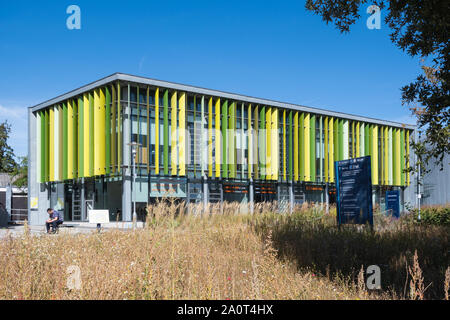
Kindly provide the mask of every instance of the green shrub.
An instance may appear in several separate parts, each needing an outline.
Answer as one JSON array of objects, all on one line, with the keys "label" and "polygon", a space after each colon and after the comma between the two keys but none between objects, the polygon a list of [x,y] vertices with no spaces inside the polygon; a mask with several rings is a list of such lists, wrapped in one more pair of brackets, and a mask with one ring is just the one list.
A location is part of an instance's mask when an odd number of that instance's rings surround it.
[{"label": "green shrub", "polygon": [[[450,226],[450,206],[448,205],[446,206],[426,206],[421,209],[421,217],[420,222],[432,225],[445,226]],[[414,214],[414,220],[418,222],[418,212],[417,208],[410,211]]]}]

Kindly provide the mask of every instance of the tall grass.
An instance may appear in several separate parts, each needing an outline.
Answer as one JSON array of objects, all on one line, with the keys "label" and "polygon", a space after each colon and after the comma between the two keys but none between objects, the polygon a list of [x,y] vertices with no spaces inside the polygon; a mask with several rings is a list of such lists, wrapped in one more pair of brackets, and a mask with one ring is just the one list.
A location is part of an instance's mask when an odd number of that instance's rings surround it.
[{"label": "tall grass", "polygon": [[[220,205],[211,203],[206,207],[161,202],[149,207],[145,228],[125,231],[115,229],[97,234],[69,234],[61,231],[59,235],[32,236],[28,231],[18,238],[8,237],[0,240],[0,299],[379,299],[411,297],[401,294],[396,285],[400,278],[405,283],[401,270],[407,275],[406,263],[412,263],[411,250],[417,250],[425,284],[433,283],[424,293],[424,298],[439,298],[444,296],[444,280],[448,262],[442,249],[448,250],[448,233],[440,229],[421,229],[404,222],[385,223],[384,229],[371,232],[349,227],[338,231],[335,226],[335,216],[333,208],[327,216],[318,205],[298,207],[292,215],[275,213],[277,204],[256,204],[254,214],[243,214],[247,209],[236,203]],[[364,285],[364,274],[360,267],[378,263],[382,268],[382,280],[385,288],[394,283],[392,290],[367,292]],[[81,290],[68,289],[66,269],[75,265],[81,269]],[[437,275],[430,276],[435,270]]]},{"label": "tall grass", "polygon": [[[251,222],[257,232],[261,234],[272,233],[275,249],[279,251],[279,256],[291,261],[295,261],[300,269],[312,271],[324,275],[341,275],[350,283],[357,282],[358,274],[362,266],[366,268],[370,265],[378,265],[381,269],[382,288],[394,298],[410,298],[411,277],[420,273],[419,277],[425,281],[424,286],[417,286],[414,290],[413,298],[438,299],[444,298],[446,271],[450,263],[449,255],[450,251],[449,233],[450,228],[446,226],[423,225],[415,223],[412,216],[407,214],[400,219],[390,218],[376,211],[374,221],[375,227],[373,231],[367,226],[344,225],[338,230],[334,215],[322,215],[318,221],[310,218],[311,214],[311,209],[303,209],[291,215],[280,215],[274,214],[261,216]],[[415,291],[422,291],[420,294]]]}]

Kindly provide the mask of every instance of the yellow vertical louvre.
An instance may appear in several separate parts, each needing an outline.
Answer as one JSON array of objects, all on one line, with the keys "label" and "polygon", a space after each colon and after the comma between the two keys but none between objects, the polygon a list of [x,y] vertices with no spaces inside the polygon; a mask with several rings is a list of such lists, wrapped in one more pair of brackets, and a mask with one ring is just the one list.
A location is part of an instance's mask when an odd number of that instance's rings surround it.
[{"label": "yellow vertical louvre", "polygon": [[[101,152],[100,143],[102,133],[101,129],[100,108],[100,89],[95,89],[94,92],[94,133],[93,131],[94,137],[94,175],[100,175],[101,169],[100,171]],[[104,130],[103,135],[104,137]]]},{"label": "yellow vertical louvre", "polygon": [[90,160],[89,162],[90,156],[90,142],[89,144],[90,138],[90,121],[89,123],[90,113],[89,98],[87,93],[84,93],[83,96],[83,110],[84,108],[83,117],[85,119],[79,120],[85,122],[83,123],[84,133],[83,137],[84,161],[84,177],[89,177],[90,167],[89,168]]},{"label": "yellow vertical louvre", "polygon": [[216,98],[215,109],[215,171],[216,171],[215,175],[216,177],[220,177],[221,167],[221,139],[220,118],[220,98]]},{"label": "yellow vertical louvre", "polygon": [[355,141],[355,121],[351,121],[352,125],[352,149],[351,158],[355,158],[356,157],[356,153],[355,146],[356,148]]},{"label": "yellow vertical louvre", "polygon": [[186,128],[185,125],[186,121],[185,117],[186,113],[186,95],[183,91],[180,95],[178,103],[179,105],[179,127],[178,131],[179,131],[178,137],[179,157],[179,176],[186,176],[186,156],[185,147],[186,143],[185,138],[185,132]]},{"label": "yellow vertical louvre", "polygon": [[171,144],[171,174],[173,175],[177,175],[177,152],[178,154],[177,145],[177,93],[176,91],[172,93],[171,100],[171,134],[170,138]]},{"label": "yellow vertical louvre", "polygon": [[396,140],[395,148],[394,153],[395,151],[395,157],[396,165],[393,167],[397,170],[395,170],[395,185],[401,186],[401,162],[402,160],[400,156],[401,152],[400,147],[401,149],[400,138],[401,130],[399,129],[395,129],[395,142]]},{"label": "yellow vertical louvre", "polygon": [[211,177],[213,176],[213,156],[212,158],[213,152],[213,129],[212,125],[213,119],[213,100],[211,96],[208,101],[208,176]]},{"label": "yellow vertical louvre", "polygon": [[155,95],[155,174],[158,175],[159,173],[159,165],[160,167],[159,160],[160,145],[159,128],[159,99],[159,88],[156,88]]},{"label": "yellow vertical louvre", "polygon": [[99,149],[99,174],[102,175],[106,174],[106,137],[105,133],[106,123],[106,105],[105,88],[99,88],[99,112],[98,114],[99,118],[95,123],[99,131],[99,143],[96,149]]},{"label": "yellow vertical louvre", "polygon": [[356,157],[360,157],[360,122],[357,122],[356,125],[356,153]]},{"label": "yellow vertical louvre", "polygon": [[63,143],[64,145],[63,136],[63,121],[64,123],[63,114],[63,109],[61,105],[58,106],[59,112],[59,133],[58,133],[60,137],[59,144],[59,173],[58,171],[59,180],[63,180]]},{"label": "yellow vertical louvre", "polygon": [[62,175],[60,175],[60,168],[62,168],[62,162],[59,156],[62,150],[62,139],[63,141],[62,133],[62,129],[60,133],[60,128],[62,128],[60,120],[62,120],[62,114],[60,106],[54,106],[54,132],[52,133],[54,136],[54,154],[50,156],[54,157],[54,171],[55,169],[54,177],[54,181],[58,181],[62,180]]}]

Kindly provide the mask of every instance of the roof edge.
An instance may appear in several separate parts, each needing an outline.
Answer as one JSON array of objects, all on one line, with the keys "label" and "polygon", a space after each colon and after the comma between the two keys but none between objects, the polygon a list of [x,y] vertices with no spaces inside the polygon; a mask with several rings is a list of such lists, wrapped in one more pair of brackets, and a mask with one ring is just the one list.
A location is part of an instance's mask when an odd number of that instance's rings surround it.
[{"label": "roof edge", "polygon": [[119,80],[145,84],[149,85],[165,87],[182,91],[189,91],[211,96],[218,96],[227,98],[233,100],[239,100],[257,104],[270,105],[277,107],[290,109],[318,114],[324,116],[329,116],[364,122],[368,122],[381,125],[385,125],[416,130],[417,126],[393,121],[379,119],[339,112],[318,108],[260,98],[217,90],[209,89],[201,87],[160,80],[118,72],[115,73],[56,97],[29,108],[34,112],[46,107],[80,94],[113,81]]}]

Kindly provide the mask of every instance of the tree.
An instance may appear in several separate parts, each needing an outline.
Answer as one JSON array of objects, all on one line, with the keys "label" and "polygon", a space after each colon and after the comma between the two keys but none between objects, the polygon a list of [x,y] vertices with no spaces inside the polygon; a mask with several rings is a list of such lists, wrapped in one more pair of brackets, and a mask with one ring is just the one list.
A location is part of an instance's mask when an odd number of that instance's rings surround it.
[{"label": "tree", "polygon": [[9,135],[11,131],[11,125],[6,121],[0,124],[0,172],[9,173],[13,173],[17,165],[15,159],[14,155],[13,150],[8,144]]},{"label": "tree", "polygon": [[[450,109],[449,71],[450,59],[450,21],[448,13],[450,12],[450,0],[394,0],[390,1],[384,0],[369,1],[365,0],[307,0],[305,5],[306,9],[320,15],[327,24],[331,22],[343,33],[348,33],[351,27],[360,17],[359,11],[363,5],[376,5],[382,9],[386,9],[385,22],[391,30],[390,38],[393,43],[412,57],[421,57],[422,67],[422,72],[415,81],[401,88],[402,96],[402,104],[408,106],[417,119],[418,131],[424,131],[424,140],[411,144],[418,158],[417,164],[427,165],[431,159],[443,170],[443,164],[444,155],[450,153],[450,129],[449,125]],[[423,65],[428,57],[430,60],[431,66]],[[411,172],[414,168],[408,168]]]},{"label": "tree", "polygon": [[27,187],[28,183],[28,158],[26,157],[19,157],[19,161],[16,166],[13,172],[12,171],[13,181],[12,183],[19,188],[23,188]]}]

